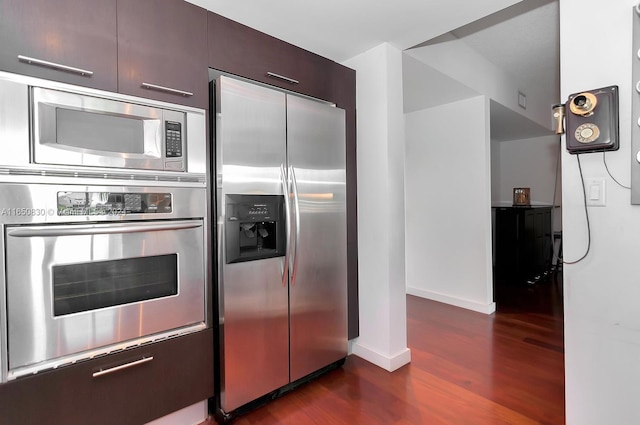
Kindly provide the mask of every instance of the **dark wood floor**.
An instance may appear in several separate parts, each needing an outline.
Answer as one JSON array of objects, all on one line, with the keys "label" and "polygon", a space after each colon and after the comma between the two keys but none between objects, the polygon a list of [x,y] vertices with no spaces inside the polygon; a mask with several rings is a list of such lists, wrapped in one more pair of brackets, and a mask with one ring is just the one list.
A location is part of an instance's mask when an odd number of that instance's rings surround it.
[{"label": "dark wood floor", "polygon": [[[539,424],[549,425],[564,424],[564,375],[561,283],[550,280],[533,286],[501,284],[496,285],[497,312],[490,316],[411,296],[407,296],[407,314],[408,344],[411,350],[412,362],[392,374],[355,356],[350,356],[343,367],[306,385],[263,407],[237,419],[234,423],[238,425],[261,424],[303,425],[308,424],[401,424],[456,425],[511,424],[516,425]],[[216,424],[212,419],[206,425]]]}]

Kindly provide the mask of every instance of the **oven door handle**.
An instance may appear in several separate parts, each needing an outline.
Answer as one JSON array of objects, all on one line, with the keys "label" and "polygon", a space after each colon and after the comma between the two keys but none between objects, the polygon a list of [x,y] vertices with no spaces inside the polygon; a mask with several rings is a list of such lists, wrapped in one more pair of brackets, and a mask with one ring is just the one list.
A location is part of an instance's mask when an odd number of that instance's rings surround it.
[{"label": "oven door handle", "polygon": [[15,237],[47,237],[108,234],[129,233],[134,233],[156,231],[177,230],[203,227],[202,220],[185,220],[169,222],[144,224],[134,223],[87,224],[75,225],[77,224],[49,226],[33,226],[13,228],[7,230],[7,235]]}]

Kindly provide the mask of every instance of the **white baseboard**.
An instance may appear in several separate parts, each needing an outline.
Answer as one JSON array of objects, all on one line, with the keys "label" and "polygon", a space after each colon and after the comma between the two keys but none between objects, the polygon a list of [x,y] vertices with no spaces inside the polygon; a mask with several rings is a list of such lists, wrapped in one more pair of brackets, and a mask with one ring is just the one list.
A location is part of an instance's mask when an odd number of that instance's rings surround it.
[{"label": "white baseboard", "polygon": [[378,352],[357,342],[357,340],[351,344],[351,353],[364,359],[390,372],[392,372],[411,362],[411,353],[409,348],[406,348],[397,354],[390,356],[385,355]]},{"label": "white baseboard", "polygon": [[407,294],[416,296],[452,305],[489,315],[495,312],[496,306],[495,301],[488,304],[480,303],[447,295],[411,287],[407,287]]}]

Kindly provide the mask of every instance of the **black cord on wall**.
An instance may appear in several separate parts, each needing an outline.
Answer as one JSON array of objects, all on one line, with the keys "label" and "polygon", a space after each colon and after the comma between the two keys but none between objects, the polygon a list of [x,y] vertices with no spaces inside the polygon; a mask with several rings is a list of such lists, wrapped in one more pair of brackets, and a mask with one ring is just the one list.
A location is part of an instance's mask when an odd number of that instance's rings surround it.
[{"label": "black cord on wall", "polygon": [[589,216],[588,212],[587,203],[585,183],[580,160],[580,154],[576,154],[576,157],[578,165],[580,176],[583,192],[583,200],[586,220],[587,228],[587,232],[588,242],[586,252],[578,260],[572,261],[564,261],[563,259],[563,264],[574,264],[578,263],[587,257],[590,251],[591,241],[591,236]]},{"label": "black cord on wall", "polygon": [[609,175],[614,182],[623,188],[628,189],[629,189],[630,191],[631,187],[621,184],[611,173],[606,162],[606,153],[603,149],[602,155],[603,163],[606,170]]}]

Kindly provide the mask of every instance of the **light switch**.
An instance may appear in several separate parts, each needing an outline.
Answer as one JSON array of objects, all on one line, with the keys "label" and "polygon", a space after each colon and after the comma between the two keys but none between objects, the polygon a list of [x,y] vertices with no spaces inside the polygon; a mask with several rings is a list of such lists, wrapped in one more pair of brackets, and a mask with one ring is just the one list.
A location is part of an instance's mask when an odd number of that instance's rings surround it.
[{"label": "light switch", "polygon": [[587,197],[587,205],[592,206],[605,206],[605,180],[601,179],[585,179],[585,185]]}]

